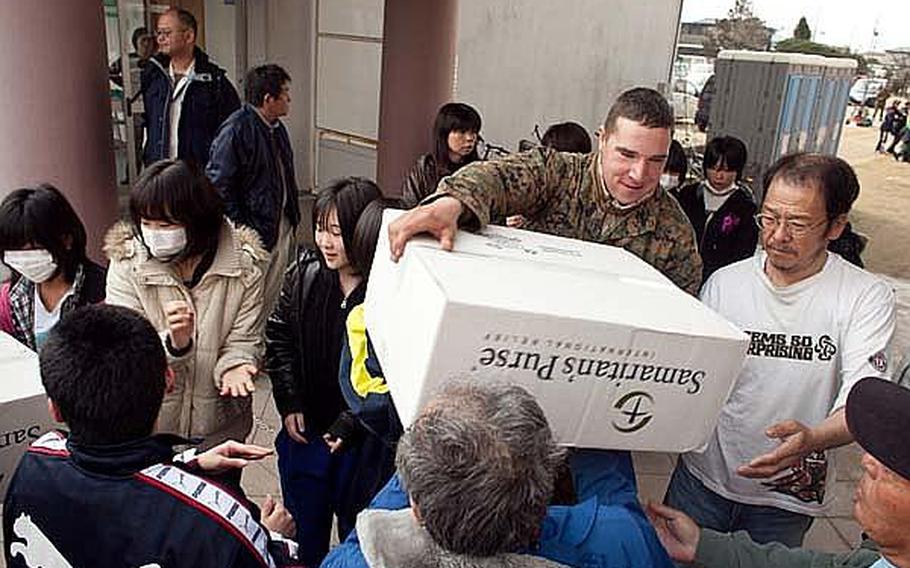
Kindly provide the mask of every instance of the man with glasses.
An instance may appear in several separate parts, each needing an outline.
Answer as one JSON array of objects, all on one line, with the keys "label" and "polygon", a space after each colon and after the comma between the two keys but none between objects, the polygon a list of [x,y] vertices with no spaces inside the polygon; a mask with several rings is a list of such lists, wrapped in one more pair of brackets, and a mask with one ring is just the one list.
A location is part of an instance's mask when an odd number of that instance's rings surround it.
[{"label": "man with glasses", "polygon": [[212,62],[206,53],[196,46],[197,23],[195,17],[187,10],[174,8],[162,14],[158,19],[155,31],[159,52],[149,60],[141,75],[141,86],[146,116],[146,141],[142,160],[146,166],[161,159],[182,159],[202,167],[207,163],[211,144],[221,123],[240,106],[238,94],[226,76],[225,71]]},{"label": "man with glasses", "polygon": [[844,405],[851,387],[864,376],[888,378],[887,348],[895,327],[895,296],[886,282],[827,251],[827,244],[838,237],[846,226],[848,213],[860,190],[853,168],[837,157],[801,153],[780,158],[763,179],[766,196],[757,219],[762,249],[754,256],[716,271],[701,290],[702,301],[748,333],[751,341],[746,361],[705,451],[684,453],[673,474],[665,500],[668,505],[684,511],[701,526],[724,532],[744,530],[758,543],[776,542],[799,547],[814,517],[824,512],[832,497],[826,480],[835,476],[830,449],[853,441],[844,417]]},{"label": "man with glasses", "polygon": [[429,232],[439,239],[443,248],[450,250],[458,225],[476,229],[484,225],[496,214],[521,215],[527,219],[526,229],[625,248],[653,266],[684,290],[696,295],[701,281],[702,265],[691,226],[676,202],[659,184],[668,153],[673,123],[672,110],[664,97],[652,88],[633,88],[622,93],[610,109],[598,137],[598,148],[589,154],[569,154],[542,147],[494,161],[472,163],[440,181],[437,191],[390,226],[390,238],[393,258],[400,258],[407,241],[415,234]]}]

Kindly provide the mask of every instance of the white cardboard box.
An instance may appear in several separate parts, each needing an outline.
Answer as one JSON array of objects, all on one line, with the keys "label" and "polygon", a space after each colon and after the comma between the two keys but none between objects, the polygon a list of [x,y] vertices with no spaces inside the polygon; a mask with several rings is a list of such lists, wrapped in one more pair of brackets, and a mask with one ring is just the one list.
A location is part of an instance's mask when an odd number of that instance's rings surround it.
[{"label": "white cardboard box", "polygon": [[367,326],[400,417],[406,427],[443,383],[453,378],[472,376],[522,385],[536,396],[561,444],[580,447],[680,452],[704,446],[742,365],[748,345],[746,334],[681,290],[651,266],[624,249],[491,225],[478,235],[459,230],[453,252],[442,251],[434,239],[422,235],[409,242],[399,264],[390,261],[387,226],[401,212],[386,211],[365,301]]},{"label": "white cardboard box", "polygon": [[29,349],[7,334],[0,332],[0,500],[5,496],[7,487],[22,455],[31,443],[54,426],[48,414],[45,392],[41,383],[37,354]]}]

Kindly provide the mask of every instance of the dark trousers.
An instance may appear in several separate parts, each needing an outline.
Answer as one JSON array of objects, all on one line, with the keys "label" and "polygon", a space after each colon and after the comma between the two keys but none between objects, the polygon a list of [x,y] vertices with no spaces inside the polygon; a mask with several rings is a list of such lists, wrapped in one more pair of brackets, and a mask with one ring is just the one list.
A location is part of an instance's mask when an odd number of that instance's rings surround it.
[{"label": "dark trousers", "polygon": [[880,135],[875,151],[877,152],[882,151],[885,144],[886,144],[889,132],[886,130],[880,130]]},{"label": "dark trousers", "polygon": [[790,547],[801,547],[805,535],[813,521],[813,517],[769,506],[748,505],[729,500],[715,493],[709,489],[690,473],[680,458],[673,473],[664,501],[669,506],[681,510],[693,518],[699,526],[721,532],[734,532],[744,529],[755,542],[760,543],[779,542]]},{"label": "dark trousers", "polygon": [[292,440],[283,428],[276,440],[278,466],[285,505],[296,521],[299,560],[306,566],[318,566],[328,553],[331,529],[332,515],[336,515],[339,540],[343,541],[354,527],[358,513],[366,508],[376,494],[383,488],[394,473],[395,449],[384,444],[379,438],[368,433],[360,438],[355,445],[331,454],[321,435],[310,432],[303,434],[310,443],[301,444]]},{"label": "dark trousers", "polygon": [[285,505],[292,515],[296,523],[299,561],[305,566],[318,566],[328,552],[333,514],[337,517],[339,539],[343,541],[354,526],[358,509],[351,501],[349,488],[356,464],[356,449],[332,454],[319,433],[307,431],[303,434],[310,443],[304,444],[293,441],[283,428],[276,438],[276,448],[281,485]]}]

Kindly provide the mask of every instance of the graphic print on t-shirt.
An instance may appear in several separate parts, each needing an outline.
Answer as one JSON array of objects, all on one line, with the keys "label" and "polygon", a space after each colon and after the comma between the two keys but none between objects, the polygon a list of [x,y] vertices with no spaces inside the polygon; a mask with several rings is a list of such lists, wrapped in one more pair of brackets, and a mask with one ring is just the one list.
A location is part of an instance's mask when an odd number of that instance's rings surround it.
[{"label": "graphic print on t-shirt", "polygon": [[750,337],[750,344],[747,355],[751,356],[798,360],[803,361],[830,361],[836,354],[838,349],[836,344],[829,334],[824,334],[817,337],[810,335],[774,333],[746,330]]},{"label": "graphic print on t-shirt", "polygon": [[[798,334],[771,333],[758,331],[746,331],[750,336],[750,346],[747,354],[751,356],[804,361],[830,361],[838,351],[836,344],[828,333],[818,336]],[[762,484],[771,491],[792,496],[804,502],[813,502],[823,504],[828,461],[824,452],[816,452],[803,458],[800,463],[790,468],[787,473]]]}]

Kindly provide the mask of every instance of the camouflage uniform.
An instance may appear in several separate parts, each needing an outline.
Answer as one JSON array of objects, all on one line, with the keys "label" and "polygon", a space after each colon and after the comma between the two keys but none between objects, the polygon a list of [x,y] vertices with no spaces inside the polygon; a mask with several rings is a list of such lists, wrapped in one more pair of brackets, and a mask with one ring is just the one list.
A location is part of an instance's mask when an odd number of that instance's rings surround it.
[{"label": "camouflage uniform", "polygon": [[440,181],[436,195],[446,194],[456,197],[477,217],[474,221],[468,213],[462,220],[486,225],[493,213],[523,214],[528,220],[526,228],[530,230],[621,247],[631,252],[656,268],[680,287],[693,295],[697,294],[701,283],[702,263],[697,250],[693,229],[675,200],[660,188],[643,202],[628,209],[620,209],[605,189],[598,151],[585,155],[556,152],[547,148],[540,148],[494,161],[472,163]]}]

